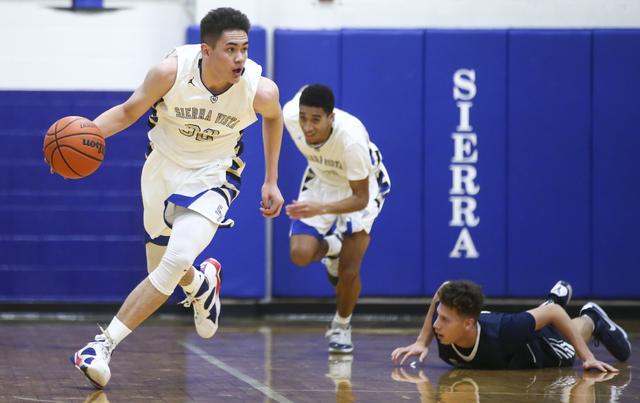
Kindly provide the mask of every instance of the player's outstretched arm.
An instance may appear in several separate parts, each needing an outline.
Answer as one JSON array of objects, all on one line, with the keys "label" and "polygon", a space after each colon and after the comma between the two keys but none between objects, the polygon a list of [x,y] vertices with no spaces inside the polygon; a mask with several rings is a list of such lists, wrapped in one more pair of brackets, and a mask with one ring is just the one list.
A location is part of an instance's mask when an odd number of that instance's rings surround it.
[{"label": "player's outstretched arm", "polygon": [[278,173],[278,164],[281,146],[283,130],[283,119],[282,110],[279,101],[279,92],[278,88],[274,82],[264,77],[261,77],[254,101],[254,110],[262,115],[263,119],[263,138],[266,168],[265,179],[262,189],[262,198],[260,211],[262,211],[264,217],[271,218],[277,217],[281,210],[284,200],[277,185]]},{"label": "player's outstretched arm", "polygon": [[401,347],[394,350],[391,355],[392,361],[393,359],[397,365],[399,359],[404,355],[402,359],[398,364],[403,365],[407,359],[413,356],[419,356],[419,361],[423,362],[428,353],[428,347],[433,339],[434,335],[432,324],[433,315],[435,311],[436,304],[439,300],[439,292],[441,287],[448,283],[448,282],[443,283],[435,294],[433,298],[420,333],[415,343],[406,347]]},{"label": "player's outstretched arm", "polygon": [[171,89],[175,82],[177,74],[177,57],[170,57],[154,65],[148,72],[142,85],[136,89],[129,99],[122,104],[116,106],[106,111],[97,117],[94,122],[100,129],[104,137],[108,137],[125,129],[136,121]]},{"label": "player's outstretched arm", "polygon": [[584,370],[595,369],[604,372],[620,372],[610,365],[595,359],[595,357],[588,347],[574,324],[566,312],[561,306],[554,304],[550,304],[527,311],[534,317],[536,324],[536,331],[549,324],[553,325],[567,340],[575,349],[578,356],[582,362]]}]

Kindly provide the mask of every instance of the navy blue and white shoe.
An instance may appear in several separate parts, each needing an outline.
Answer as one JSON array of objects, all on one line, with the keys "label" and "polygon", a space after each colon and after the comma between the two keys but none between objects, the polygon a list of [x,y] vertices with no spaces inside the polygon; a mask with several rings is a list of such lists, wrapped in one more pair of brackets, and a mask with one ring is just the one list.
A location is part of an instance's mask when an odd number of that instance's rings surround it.
[{"label": "navy blue and white shoe", "polygon": [[186,299],[178,303],[188,308],[193,305],[194,311],[194,320],[197,332],[202,338],[210,338],[215,334],[218,328],[221,308],[219,295],[219,291],[222,280],[222,268],[220,263],[212,257],[204,261],[200,266],[199,270],[204,274],[205,278],[199,290],[193,295],[186,293]]},{"label": "navy blue and white shoe", "polygon": [[[341,232],[335,231],[332,234],[328,235],[324,238],[329,244],[334,246],[332,251],[334,254],[330,256],[326,256],[320,260],[326,266],[327,274],[330,284],[334,287],[336,287],[338,283],[339,277],[339,273],[338,269],[339,265],[339,257],[342,244],[344,236]],[[340,248],[335,247],[339,243]]]},{"label": "navy blue and white shoe", "polygon": [[631,351],[631,345],[628,339],[627,333],[619,326],[611,320],[601,307],[591,301],[581,308],[580,315],[586,315],[593,320],[594,324],[593,336],[595,340],[595,345],[598,346],[601,342],[613,356],[620,361],[625,361],[630,357]]},{"label": "navy blue and white shoe", "polygon": [[557,304],[561,306],[566,309],[566,307],[571,299],[572,295],[572,286],[566,281],[560,279],[554,286],[549,293],[547,300],[541,306],[547,305],[553,303]]},{"label": "navy blue and white shoe", "polygon": [[103,330],[103,334],[97,335],[94,341],[89,343],[83,348],[79,350],[71,357],[71,361],[86,378],[93,385],[97,388],[103,389],[109,381],[111,376],[109,365],[112,353],[115,347],[115,344],[107,332]]},{"label": "navy blue and white shoe", "polygon": [[353,345],[351,339],[351,325],[344,325],[333,322],[332,323],[325,334],[325,337],[330,337],[329,343],[329,347],[328,351],[331,353],[336,353],[345,354],[353,352]]}]

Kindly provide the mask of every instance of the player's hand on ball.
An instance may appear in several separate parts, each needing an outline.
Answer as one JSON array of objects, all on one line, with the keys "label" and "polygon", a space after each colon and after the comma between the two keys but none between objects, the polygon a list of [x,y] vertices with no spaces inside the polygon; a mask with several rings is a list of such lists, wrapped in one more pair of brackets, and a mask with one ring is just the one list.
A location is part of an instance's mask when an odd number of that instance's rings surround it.
[{"label": "player's hand on ball", "polygon": [[56,172],[49,162],[45,156],[44,160],[47,165],[49,165],[50,169],[50,173],[53,174],[57,173]]}]

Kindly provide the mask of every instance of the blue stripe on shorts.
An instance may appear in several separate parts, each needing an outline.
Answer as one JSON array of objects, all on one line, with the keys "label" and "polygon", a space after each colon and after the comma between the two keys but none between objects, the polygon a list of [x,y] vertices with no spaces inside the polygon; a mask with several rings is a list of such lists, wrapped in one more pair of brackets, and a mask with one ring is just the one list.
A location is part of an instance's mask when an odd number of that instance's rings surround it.
[{"label": "blue stripe on shorts", "polygon": [[323,236],[315,228],[306,224],[301,221],[296,219],[297,220],[292,220],[290,232],[290,236],[293,235],[304,234],[313,236],[322,242]]}]

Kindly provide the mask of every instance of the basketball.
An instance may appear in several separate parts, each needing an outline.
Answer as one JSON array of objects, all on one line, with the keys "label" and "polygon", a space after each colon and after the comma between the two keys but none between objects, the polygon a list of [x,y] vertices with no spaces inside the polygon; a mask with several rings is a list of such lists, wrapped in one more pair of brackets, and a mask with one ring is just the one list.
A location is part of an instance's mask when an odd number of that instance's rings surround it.
[{"label": "basketball", "polygon": [[105,154],[105,140],[99,128],[90,120],[77,116],[68,116],[57,121],[51,126],[46,134],[43,147],[46,161],[54,171],[65,178],[76,179],[85,177],[95,172],[102,162]]}]

